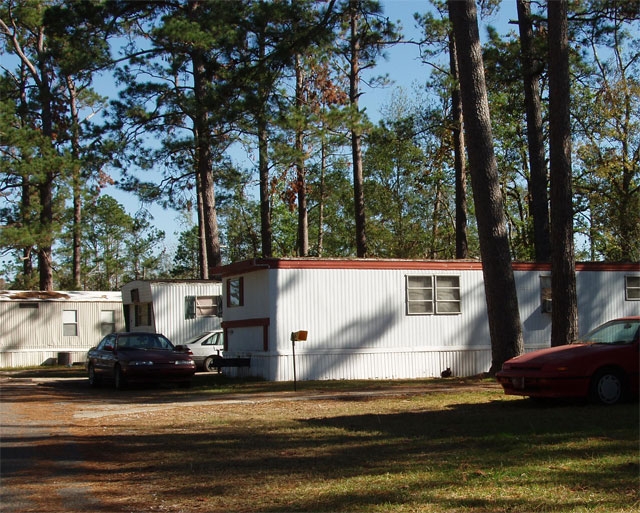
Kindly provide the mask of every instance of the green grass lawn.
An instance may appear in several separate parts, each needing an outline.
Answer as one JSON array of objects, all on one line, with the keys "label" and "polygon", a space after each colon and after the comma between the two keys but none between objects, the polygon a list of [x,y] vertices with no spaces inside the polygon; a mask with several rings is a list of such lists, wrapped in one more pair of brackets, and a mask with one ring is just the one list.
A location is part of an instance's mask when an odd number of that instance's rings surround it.
[{"label": "green grass lawn", "polygon": [[[77,377],[75,395],[103,394],[105,401],[133,405],[171,396],[185,405],[143,412],[139,410],[75,424],[88,462],[97,454],[105,455],[84,471],[106,504],[127,490],[126,511],[217,512],[582,512],[635,512],[640,510],[640,423],[638,402],[611,407],[562,402],[542,404],[526,399],[506,397],[491,379],[302,382],[295,393],[291,383],[234,380],[211,374],[197,374],[191,390],[168,387],[93,391],[84,382],[83,368],[23,369],[10,375],[21,377]],[[114,511],[123,511],[122,504],[113,502]]]},{"label": "green grass lawn", "polygon": [[[137,416],[125,416],[102,428],[119,441],[112,458],[116,469],[132,478],[131,488],[139,491],[139,506],[170,511],[245,512],[588,512],[634,512],[639,510],[639,411],[637,403],[610,407],[560,403],[541,405],[529,400],[505,397],[499,388],[488,386],[486,380],[460,380],[423,380],[403,382],[302,382],[300,396],[314,391],[327,397],[291,401],[291,384],[256,382],[235,382],[208,377],[194,389],[200,395],[211,392],[211,405]],[[348,395],[356,389],[385,390],[414,384],[425,391],[386,396]],[[224,390],[257,396],[238,402],[224,402]],[[260,392],[270,392],[269,399],[257,398]]]}]

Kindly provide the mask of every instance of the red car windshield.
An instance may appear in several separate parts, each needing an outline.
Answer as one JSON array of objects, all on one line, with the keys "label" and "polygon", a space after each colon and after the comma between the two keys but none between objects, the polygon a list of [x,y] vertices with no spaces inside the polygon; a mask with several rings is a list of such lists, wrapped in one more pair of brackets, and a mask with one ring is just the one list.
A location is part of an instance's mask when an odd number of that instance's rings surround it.
[{"label": "red car windshield", "polygon": [[138,334],[134,335],[122,336],[118,338],[118,349],[159,349],[172,350],[174,348],[170,341],[163,336],[146,334]]},{"label": "red car windshield", "polygon": [[624,321],[614,321],[601,326],[581,337],[580,342],[586,343],[609,344],[629,344],[637,340],[640,328],[640,320],[626,320]]}]

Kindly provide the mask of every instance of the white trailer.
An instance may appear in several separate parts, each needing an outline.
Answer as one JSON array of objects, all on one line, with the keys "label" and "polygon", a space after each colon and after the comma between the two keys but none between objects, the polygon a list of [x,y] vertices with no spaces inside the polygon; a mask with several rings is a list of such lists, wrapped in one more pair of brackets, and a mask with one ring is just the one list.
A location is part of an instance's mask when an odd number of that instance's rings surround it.
[{"label": "white trailer", "polygon": [[213,280],[136,280],[122,286],[122,297],[127,331],[149,331],[161,333],[167,337],[175,344],[181,344],[200,333],[221,328],[221,283]]},{"label": "white trailer", "polygon": [[124,319],[120,292],[86,291],[57,291],[53,292],[35,291],[0,291],[0,317],[2,321],[0,332],[0,368],[19,367],[58,363],[68,365],[85,362],[87,350],[98,343],[105,334],[124,329]]},{"label": "white trailer", "polygon": [[[224,308],[222,327],[225,332],[225,357],[250,358],[250,368],[226,369],[231,373],[241,373],[276,381],[293,379],[294,353],[298,380],[361,379],[386,379],[436,377],[449,368],[453,376],[470,376],[488,371],[491,363],[491,348],[481,263],[474,261],[424,261],[355,259],[255,259],[221,267]],[[640,267],[636,264],[577,263],[576,272],[580,334],[611,318],[638,314],[640,305]],[[550,265],[513,263],[526,351],[548,346],[551,332]],[[292,332],[306,331],[308,340],[292,343]]]}]

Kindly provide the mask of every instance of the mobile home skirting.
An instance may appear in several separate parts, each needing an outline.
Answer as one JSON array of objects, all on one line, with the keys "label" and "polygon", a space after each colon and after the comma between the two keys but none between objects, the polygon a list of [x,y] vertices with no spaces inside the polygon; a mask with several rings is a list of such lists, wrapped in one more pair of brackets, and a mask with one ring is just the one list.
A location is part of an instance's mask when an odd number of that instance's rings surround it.
[{"label": "mobile home skirting", "polygon": [[[300,381],[314,380],[399,379],[413,379],[440,376],[445,369],[456,369],[456,375],[463,376],[479,375],[488,370],[491,364],[491,347],[463,348],[399,348],[391,352],[372,348],[349,351],[308,351],[300,350],[296,346],[295,355],[296,379]],[[237,377],[250,376],[266,378],[275,381],[294,381],[294,354],[290,353],[270,354],[251,353],[251,364],[249,369],[237,368],[224,369],[225,374]]]},{"label": "mobile home skirting", "polygon": [[[54,350],[12,350],[0,352],[0,368],[11,368],[30,367],[42,365],[79,365],[84,364],[89,347],[85,350],[78,351],[78,349],[61,347]],[[62,363],[64,359],[67,363]]]}]

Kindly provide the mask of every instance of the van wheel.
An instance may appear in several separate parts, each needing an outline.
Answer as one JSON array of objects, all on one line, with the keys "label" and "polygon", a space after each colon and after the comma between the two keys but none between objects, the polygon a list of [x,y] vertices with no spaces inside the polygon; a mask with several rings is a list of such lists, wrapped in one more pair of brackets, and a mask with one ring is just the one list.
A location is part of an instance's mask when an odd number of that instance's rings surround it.
[{"label": "van wheel", "polygon": [[116,365],[114,372],[114,378],[115,388],[119,390],[125,389],[127,385],[126,381],[126,378],[123,373],[121,368],[120,365]]},{"label": "van wheel", "polygon": [[621,372],[614,369],[603,369],[594,374],[590,386],[590,397],[593,402],[606,405],[613,405],[622,401],[625,395],[625,381]]}]

